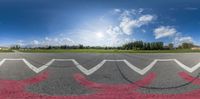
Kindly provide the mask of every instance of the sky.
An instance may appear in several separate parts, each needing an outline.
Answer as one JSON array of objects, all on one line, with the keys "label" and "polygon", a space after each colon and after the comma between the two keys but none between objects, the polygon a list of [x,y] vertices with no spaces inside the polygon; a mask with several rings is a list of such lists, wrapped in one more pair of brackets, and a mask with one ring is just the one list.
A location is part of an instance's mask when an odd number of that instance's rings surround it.
[{"label": "sky", "polygon": [[165,44],[172,43],[175,45],[179,45],[184,42],[193,43],[200,46],[200,0],[128,0],[0,0],[0,46],[8,46],[18,44],[22,46],[31,46],[35,47],[47,45],[75,45],[80,44],[92,46],[119,46],[125,43],[138,40],[142,40],[145,42],[154,42],[161,41]]}]

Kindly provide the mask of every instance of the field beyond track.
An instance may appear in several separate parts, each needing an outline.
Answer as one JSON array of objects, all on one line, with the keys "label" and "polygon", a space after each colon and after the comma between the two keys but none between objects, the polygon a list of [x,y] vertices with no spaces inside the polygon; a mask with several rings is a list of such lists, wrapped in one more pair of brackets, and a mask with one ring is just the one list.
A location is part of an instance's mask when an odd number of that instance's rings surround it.
[{"label": "field beyond track", "polygon": [[200,52],[200,50],[195,50],[185,49],[169,50],[113,50],[97,49],[27,49],[23,50],[19,50],[20,52],[35,53],[193,53],[197,52],[196,53]]}]

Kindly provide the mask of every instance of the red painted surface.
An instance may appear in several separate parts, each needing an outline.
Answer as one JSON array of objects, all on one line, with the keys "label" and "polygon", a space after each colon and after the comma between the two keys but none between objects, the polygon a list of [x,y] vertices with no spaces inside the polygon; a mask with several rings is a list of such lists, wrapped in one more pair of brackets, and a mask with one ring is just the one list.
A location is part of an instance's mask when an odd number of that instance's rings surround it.
[{"label": "red painted surface", "polygon": [[[184,72],[180,72],[179,75],[181,77],[185,80],[189,82],[193,80],[195,81],[191,82],[193,83],[191,84],[200,85],[200,79],[196,79],[190,75],[188,75],[188,74]],[[196,80],[194,80],[194,79],[195,79]]]},{"label": "red painted surface", "polygon": [[89,88],[90,88],[103,91],[110,91],[108,92],[117,91],[126,91],[131,90],[131,91],[136,89],[140,87],[138,86],[144,86],[150,84],[153,79],[155,78],[155,74],[153,73],[152,73],[148,75],[141,80],[134,82],[131,84],[107,84],[97,83],[87,80],[83,75],[79,74],[75,74],[74,77],[76,80],[76,81],[80,83],[81,85],[86,86]]},{"label": "red painted surface", "polygon": [[[156,77],[154,73],[152,73],[148,75],[141,80],[135,82],[131,84],[118,84],[114,85],[108,84],[97,83],[87,80],[83,75],[79,74],[74,74],[74,78],[80,85],[85,86],[91,89],[92,90],[97,90],[97,93],[87,95],[67,96],[51,96],[39,94],[37,94],[26,91],[26,87],[32,84],[41,82],[48,78],[48,73],[47,72],[40,74],[37,76],[29,79],[17,81],[13,80],[0,80],[0,99],[200,99],[200,89],[188,93],[180,94],[171,94],[167,95],[163,94],[146,94],[140,93],[136,91],[136,89],[140,88],[134,84],[137,84],[141,86],[146,86],[150,84],[152,80]],[[180,77],[188,81],[192,77],[187,74],[182,72],[183,73],[179,73]],[[199,83],[195,83],[195,84],[200,85]]]}]

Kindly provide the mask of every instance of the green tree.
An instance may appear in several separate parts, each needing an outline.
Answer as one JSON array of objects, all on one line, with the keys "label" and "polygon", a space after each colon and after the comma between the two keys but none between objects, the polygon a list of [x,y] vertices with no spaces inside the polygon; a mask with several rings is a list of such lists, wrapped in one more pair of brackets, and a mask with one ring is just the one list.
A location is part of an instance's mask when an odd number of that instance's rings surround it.
[{"label": "green tree", "polygon": [[182,48],[185,49],[190,49],[191,48],[195,46],[191,43],[182,43]]}]

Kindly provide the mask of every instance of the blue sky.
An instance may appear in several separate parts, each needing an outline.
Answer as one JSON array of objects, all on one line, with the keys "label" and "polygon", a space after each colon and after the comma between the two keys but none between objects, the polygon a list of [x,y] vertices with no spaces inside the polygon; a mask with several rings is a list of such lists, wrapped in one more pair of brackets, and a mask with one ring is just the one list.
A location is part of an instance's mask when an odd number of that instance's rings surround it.
[{"label": "blue sky", "polygon": [[19,44],[23,46],[28,45],[34,46],[53,45],[61,45],[66,44],[68,45],[81,44],[93,46],[117,46],[127,42],[138,40],[149,41],[151,42],[156,41],[162,41],[166,43],[173,43],[178,45],[184,42],[191,42],[196,44],[200,44],[200,6],[199,8],[200,2],[199,0],[168,0],[163,2],[163,0],[153,0],[149,1],[145,0],[0,0],[0,45],[8,46],[14,44]]}]

